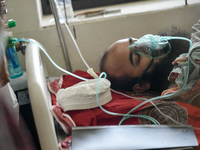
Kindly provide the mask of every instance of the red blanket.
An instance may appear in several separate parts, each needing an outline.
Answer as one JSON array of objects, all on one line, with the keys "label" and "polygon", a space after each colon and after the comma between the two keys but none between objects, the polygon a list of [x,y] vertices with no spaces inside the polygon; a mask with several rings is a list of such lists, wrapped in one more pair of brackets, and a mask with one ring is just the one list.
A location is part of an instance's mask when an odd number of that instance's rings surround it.
[{"label": "red blanket", "polygon": [[[57,105],[56,97],[55,95],[60,88],[64,88],[69,87],[83,80],[81,80],[69,75],[62,75],[61,77],[53,82],[48,84],[49,85],[49,89],[51,93],[53,105],[52,110],[53,115],[63,128],[66,133],[71,133],[71,127],[76,126],[85,126],[108,125],[118,125],[118,124],[122,118],[121,116],[115,116],[107,114],[100,109],[101,108],[96,108],[84,110],[77,110],[65,112],[64,113],[61,107]],[[179,123],[191,125],[194,127],[200,128],[200,109],[196,107],[186,103],[181,102],[177,102],[156,100],[154,103],[164,114],[169,116],[179,122]],[[111,112],[126,114],[128,112],[133,108],[144,101],[140,101],[142,100],[128,98],[122,95],[117,94],[112,92],[112,100],[108,103],[102,106],[103,108]],[[150,116],[154,118],[162,124],[176,124],[176,123],[165,117],[150,103],[147,103],[136,110],[131,114],[137,115],[137,114]],[[123,122],[124,125],[133,124],[152,124],[152,122],[148,120],[139,118],[130,118]],[[90,75],[83,71],[78,70],[73,73],[85,78],[91,79]],[[197,137],[199,144],[200,142],[200,130],[195,129],[195,133]],[[200,146],[199,149],[200,150]]]}]

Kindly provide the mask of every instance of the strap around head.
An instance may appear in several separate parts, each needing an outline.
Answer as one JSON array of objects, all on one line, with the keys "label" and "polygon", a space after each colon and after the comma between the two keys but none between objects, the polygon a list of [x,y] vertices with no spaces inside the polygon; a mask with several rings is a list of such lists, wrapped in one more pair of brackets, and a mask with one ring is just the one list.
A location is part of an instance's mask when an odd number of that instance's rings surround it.
[{"label": "strap around head", "polygon": [[[139,83],[142,78],[146,73],[152,65],[154,60],[154,59],[153,57],[150,63],[146,69],[138,79],[135,84]],[[128,45],[132,45],[133,44],[132,37],[129,37],[129,42],[130,44]],[[131,50],[130,50],[131,52],[133,51]]]},{"label": "strap around head", "polygon": [[150,63],[146,69],[139,78],[136,82],[135,84],[139,83],[142,78],[146,73],[152,65],[154,60],[154,59],[153,57]]}]

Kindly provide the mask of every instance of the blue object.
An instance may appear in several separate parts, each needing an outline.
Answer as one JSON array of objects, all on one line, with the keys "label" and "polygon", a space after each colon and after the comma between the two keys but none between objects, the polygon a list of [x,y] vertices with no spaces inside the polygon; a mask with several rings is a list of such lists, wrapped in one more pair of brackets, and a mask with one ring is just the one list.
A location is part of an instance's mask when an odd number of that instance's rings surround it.
[{"label": "blue object", "polygon": [[17,78],[23,75],[23,74],[20,64],[16,50],[15,46],[14,46],[10,48],[7,48],[6,53],[7,61],[8,65],[8,69],[10,76],[11,79]]}]

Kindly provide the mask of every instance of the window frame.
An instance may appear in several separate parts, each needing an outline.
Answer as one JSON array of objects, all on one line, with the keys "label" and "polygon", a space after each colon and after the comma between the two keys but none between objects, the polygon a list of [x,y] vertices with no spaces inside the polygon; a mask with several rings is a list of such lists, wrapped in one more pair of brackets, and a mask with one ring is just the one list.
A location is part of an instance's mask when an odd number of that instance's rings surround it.
[{"label": "window frame", "polygon": [[[72,4],[74,12],[75,11],[85,9],[101,7],[106,6],[125,3],[136,1],[143,1],[141,0],[72,0]],[[41,0],[42,7],[42,11],[43,15],[48,15],[52,14],[52,12],[50,6],[49,0]]]}]

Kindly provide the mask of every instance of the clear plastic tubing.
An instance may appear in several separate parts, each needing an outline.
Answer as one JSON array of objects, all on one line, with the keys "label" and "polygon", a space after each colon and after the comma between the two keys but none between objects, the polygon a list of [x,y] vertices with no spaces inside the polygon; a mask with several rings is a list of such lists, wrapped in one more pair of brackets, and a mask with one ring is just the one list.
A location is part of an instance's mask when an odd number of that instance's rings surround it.
[{"label": "clear plastic tubing", "polygon": [[[181,92],[185,87],[187,83],[189,76],[189,69],[190,59],[188,59],[188,65],[186,77],[186,80],[182,88],[177,91],[177,92],[166,95],[155,97],[143,102],[143,103],[140,104],[135,107],[129,111],[126,115],[126,116],[123,117],[120,122],[119,124],[120,126],[122,122],[127,119],[129,114],[138,108],[145,104],[149,102],[151,102],[158,99],[167,98],[165,99],[173,97],[173,95]],[[192,44],[192,43],[189,39],[182,37],[172,37],[168,36],[170,37],[163,37],[168,40],[175,39],[179,39],[188,41],[190,44],[189,50],[191,48]]]},{"label": "clear plastic tubing", "polygon": [[[69,28],[66,22],[64,22],[65,26],[66,26],[67,30],[69,33],[76,47],[76,49],[77,49],[80,56],[82,60],[89,70],[90,68],[88,64],[87,64],[83,57],[77,44],[70,30],[69,29]],[[57,8],[59,8],[58,5],[57,1],[55,0],[54,1],[55,3]],[[63,19],[64,15],[63,17],[61,13],[61,16]],[[61,12],[61,10],[57,10],[60,12]]]},{"label": "clear plastic tubing", "polygon": [[53,65],[59,69],[60,70],[66,73],[82,80],[86,80],[84,81],[88,80],[88,79],[78,76],[68,71],[67,71],[64,69],[58,66],[51,58],[48,54],[43,46],[37,41],[33,39],[22,39],[18,38],[20,39],[13,38],[13,42],[18,42],[22,41],[32,43],[38,46],[44,53]]}]

